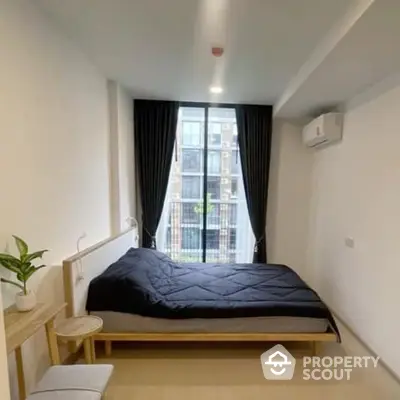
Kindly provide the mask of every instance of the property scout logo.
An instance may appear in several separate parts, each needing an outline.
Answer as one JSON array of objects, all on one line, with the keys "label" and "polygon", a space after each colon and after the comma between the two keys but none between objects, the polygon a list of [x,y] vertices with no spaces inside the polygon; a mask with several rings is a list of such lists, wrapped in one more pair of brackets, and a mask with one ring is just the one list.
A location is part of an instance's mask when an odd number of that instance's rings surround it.
[{"label": "property scout logo", "polygon": [[263,372],[265,378],[271,380],[288,380],[292,379],[294,374],[296,361],[294,357],[281,345],[278,345],[265,352],[261,356],[261,361]]},{"label": "property scout logo", "polygon": [[[379,361],[379,357],[365,356],[346,356],[342,357],[338,356],[331,357],[327,356],[321,357],[313,356],[315,357],[303,357],[302,362],[302,376],[303,380],[350,380],[352,371],[357,368],[367,368],[371,366],[376,368]],[[282,345],[278,345],[265,352],[261,356],[261,363],[264,377],[269,380],[291,380],[294,375],[296,363],[296,359]]]}]

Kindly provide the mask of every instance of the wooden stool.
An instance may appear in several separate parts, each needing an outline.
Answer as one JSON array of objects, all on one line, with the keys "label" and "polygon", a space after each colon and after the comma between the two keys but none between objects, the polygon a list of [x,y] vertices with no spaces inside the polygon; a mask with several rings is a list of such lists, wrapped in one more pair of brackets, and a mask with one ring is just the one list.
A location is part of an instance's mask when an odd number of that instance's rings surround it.
[{"label": "wooden stool", "polygon": [[93,364],[96,358],[95,353],[95,347],[93,339],[93,335],[101,331],[103,327],[103,322],[101,318],[94,316],[82,316],[78,317],[74,317],[67,319],[60,323],[60,325],[56,327],[56,334],[62,341],[83,341],[85,360],[86,364]]}]

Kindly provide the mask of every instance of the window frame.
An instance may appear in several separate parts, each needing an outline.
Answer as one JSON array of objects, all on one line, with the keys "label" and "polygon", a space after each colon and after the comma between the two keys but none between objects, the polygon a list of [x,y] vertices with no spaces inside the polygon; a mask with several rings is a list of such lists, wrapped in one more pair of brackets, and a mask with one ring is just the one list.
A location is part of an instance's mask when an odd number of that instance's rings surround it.
[{"label": "window frame", "polygon": [[[225,172],[226,167],[228,167],[231,179],[236,179],[238,185],[237,177],[240,175],[240,159],[238,159],[237,171],[232,172],[232,160],[229,168],[222,158],[222,152],[227,150],[231,152],[231,157],[235,157],[233,150],[239,150],[237,139],[233,140],[225,145],[229,148],[225,150],[222,142],[224,129],[224,119],[228,120],[229,113],[222,117],[220,121],[216,121],[214,116],[209,117],[209,109],[222,108],[231,110],[235,110],[238,105],[234,104],[221,103],[215,104],[207,102],[179,102],[179,107],[196,108],[204,108],[204,125],[200,125],[200,141],[198,145],[186,145],[182,138],[181,143],[182,149],[187,148],[201,148],[203,152],[203,161],[200,183],[204,187],[200,191],[200,195],[203,190],[203,205],[206,206],[208,199],[208,193],[207,182],[210,177],[216,176],[220,176],[219,185],[220,196],[219,200],[210,199],[212,203],[218,203],[220,208],[220,219],[222,214],[222,204],[226,204],[226,199],[223,199],[223,187],[221,178]],[[207,213],[203,213],[203,219],[200,223],[201,235],[201,241],[200,246],[203,252],[202,261],[206,262],[207,251],[209,254],[211,249],[208,249],[206,237],[207,228],[210,226]],[[208,153],[218,148],[221,152],[220,159],[220,173],[212,172],[208,170]],[[221,138],[218,143],[211,143],[210,135],[218,134]],[[182,180],[187,176],[195,177],[197,173],[185,172],[182,170]],[[220,131],[214,134],[215,130],[211,128],[211,124],[220,124]],[[198,199],[190,199],[182,196],[182,202],[189,202]],[[228,199],[228,203],[237,201],[238,196]],[[237,133],[237,121],[235,121],[233,128]],[[180,193],[184,194],[182,188]],[[182,123],[187,120],[183,119]]]}]

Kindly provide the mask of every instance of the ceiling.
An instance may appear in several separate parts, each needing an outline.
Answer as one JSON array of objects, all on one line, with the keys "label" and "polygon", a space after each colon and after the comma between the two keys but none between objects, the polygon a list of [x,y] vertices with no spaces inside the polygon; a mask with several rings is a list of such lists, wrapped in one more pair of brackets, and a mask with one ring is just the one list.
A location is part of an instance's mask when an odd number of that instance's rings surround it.
[{"label": "ceiling", "polygon": [[[377,82],[400,66],[400,57],[389,54],[400,36],[399,14],[400,6],[398,0],[128,0],[35,0],[39,5],[72,40],[76,42],[107,77],[115,80],[130,90],[134,97],[188,101],[214,101],[232,103],[274,104],[276,116],[295,117],[313,114],[319,109],[332,107],[347,100],[364,88]],[[211,55],[211,47],[216,45],[225,47],[224,55],[217,59]],[[218,96],[208,93],[211,84],[223,86],[225,92]]]},{"label": "ceiling", "polygon": [[[209,86],[215,82],[224,87],[225,91],[218,99],[223,102],[270,103],[277,100],[291,78],[298,70],[313,50],[322,36],[346,10],[350,0],[323,1],[319,0],[97,0],[36,0],[40,5],[51,14],[69,35],[79,43],[92,59],[108,77],[115,79],[130,89],[137,97],[172,99],[191,101],[210,101]],[[211,54],[212,45],[221,45],[226,48],[224,56],[217,60]]]},{"label": "ceiling", "polygon": [[[400,53],[397,49],[400,36],[400,0],[366,0],[362,8],[354,9],[353,20],[347,21],[347,26],[337,26],[337,33],[341,28],[345,32],[325,54],[318,63],[301,82],[293,93],[276,104],[275,110],[277,114],[289,117],[301,115],[310,115],[315,116],[326,110],[347,108],[348,104],[356,97],[363,97],[363,94],[375,88],[379,88],[385,85],[387,90],[397,85],[387,86],[388,82],[398,81],[398,74],[400,70]],[[378,91],[374,89],[374,94]]]}]

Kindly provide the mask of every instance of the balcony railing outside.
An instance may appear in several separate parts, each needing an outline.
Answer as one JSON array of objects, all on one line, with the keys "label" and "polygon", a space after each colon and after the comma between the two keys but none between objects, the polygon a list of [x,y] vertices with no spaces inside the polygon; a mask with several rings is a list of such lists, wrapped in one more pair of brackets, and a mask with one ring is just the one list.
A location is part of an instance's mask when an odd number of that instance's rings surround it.
[{"label": "balcony railing outside", "polygon": [[[202,252],[203,230],[203,206],[202,202],[190,201],[182,201],[170,202],[170,211],[166,235],[165,252],[174,260],[178,262],[202,262],[203,250]],[[236,228],[237,222],[237,205],[233,202],[225,202],[223,203],[215,201],[208,204],[206,209],[207,219],[205,249],[206,247],[206,262],[211,263],[221,263],[236,262],[238,252]]]}]

